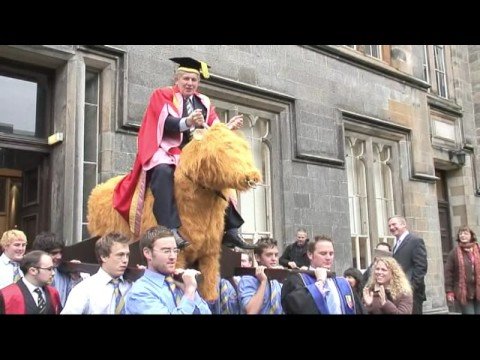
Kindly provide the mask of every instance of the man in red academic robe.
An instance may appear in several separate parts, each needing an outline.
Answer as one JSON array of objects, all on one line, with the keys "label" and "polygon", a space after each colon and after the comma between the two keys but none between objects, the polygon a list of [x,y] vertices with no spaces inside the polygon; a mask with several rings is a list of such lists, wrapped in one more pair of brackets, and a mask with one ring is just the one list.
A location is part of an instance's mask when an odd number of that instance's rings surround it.
[{"label": "man in red academic robe", "polygon": [[[210,99],[197,91],[201,75],[205,78],[209,77],[207,64],[190,58],[171,58],[180,65],[175,74],[175,86],[157,89],[152,94],[144,116],[138,137],[138,151],[132,171],[116,186],[113,199],[114,207],[129,223],[134,233],[138,233],[146,186],[150,185],[154,198],[153,211],[158,224],[163,225],[172,230],[179,248],[183,248],[190,243],[179,234],[180,221],[174,197],[173,184],[173,174],[183,147],[190,139],[190,133],[197,127],[202,127],[205,123],[210,126],[219,120],[214,108],[211,104]],[[245,222],[230,201],[226,212],[224,244],[248,249],[255,248],[243,240],[237,229]],[[243,124],[243,115],[236,115],[229,121],[228,126],[234,130],[240,128]]]},{"label": "man in red academic robe", "polygon": [[0,314],[59,314],[62,308],[58,291],[53,287],[49,285],[53,279],[55,270],[51,256],[46,252],[38,250],[34,250],[26,254],[21,261],[21,268],[25,276],[16,282],[0,290]]}]

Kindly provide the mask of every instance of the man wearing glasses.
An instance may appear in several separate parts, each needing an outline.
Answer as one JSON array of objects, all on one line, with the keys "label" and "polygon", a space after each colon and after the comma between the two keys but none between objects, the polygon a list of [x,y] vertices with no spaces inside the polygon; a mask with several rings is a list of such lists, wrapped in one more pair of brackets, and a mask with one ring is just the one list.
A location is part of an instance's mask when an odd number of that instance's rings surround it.
[{"label": "man wearing glasses", "polygon": [[[147,268],[143,276],[136,281],[127,295],[126,304],[126,314],[210,314],[211,312],[207,304],[200,296],[197,290],[197,282],[195,277],[199,272],[193,269],[176,269],[177,256],[179,251],[172,231],[162,225],[147,230],[139,242],[141,251],[147,261]],[[183,283],[172,280],[173,274],[182,274]]]},{"label": "man wearing glasses", "polygon": [[36,250],[29,253],[24,256],[20,265],[22,270],[25,275],[16,283],[14,283],[0,290],[0,314],[59,314],[61,309],[60,297],[58,291],[53,287],[49,285],[53,278],[55,272],[52,260],[48,253]]},{"label": "man wearing glasses", "polygon": [[98,239],[95,245],[95,251],[97,259],[100,264],[100,268],[97,273],[86,279],[81,282],[72,289],[68,297],[64,308],[61,314],[125,314],[125,296],[131,287],[130,283],[123,279],[123,275],[127,267],[129,259],[130,253],[128,244],[129,240],[126,236],[116,233],[110,233]]},{"label": "man wearing glasses", "polygon": [[[47,252],[52,257],[53,265],[55,268],[55,274],[51,285],[57,289],[60,295],[62,306],[65,306],[66,300],[72,288],[75,286],[85,278],[89,277],[89,274],[75,272],[69,273],[63,272],[58,268],[62,261],[65,244],[63,240],[57,237],[54,233],[46,232],[42,232],[35,237],[32,246],[32,250],[41,250]],[[71,262],[80,262],[77,260],[71,260]]]}]

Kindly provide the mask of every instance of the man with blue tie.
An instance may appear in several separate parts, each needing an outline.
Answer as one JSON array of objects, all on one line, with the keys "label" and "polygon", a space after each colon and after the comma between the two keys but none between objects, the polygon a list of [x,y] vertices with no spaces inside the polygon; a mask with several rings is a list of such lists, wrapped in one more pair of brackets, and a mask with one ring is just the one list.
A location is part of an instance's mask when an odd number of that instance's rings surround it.
[{"label": "man with blue tie", "polygon": [[314,241],[309,243],[307,254],[310,260],[310,265],[309,270],[313,271],[314,275],[303,273],[293,273],[288,275],[283,284],[281,296],[283,309],[286,314],[355,314],[354,296],[351,288],[347,280],[343,277],[338,277],[334,276],[328,277],[328,273],[332,268],[334,257],[334,250],[331,238],[325,235],[315,236]]},{"label": "man with blue tie", "polygon": [[[158,226],[148,229],[139,241],[140,250],[148,263],[143,276],[134,283],[126,298],[126,314],[211,314],[208,304],[201,298],[197,290],[196,276],[199,272],[193,269],[176,269],[177,256],[179,251],[172,232],[164,226]],[[183,283],[178,282],[173,279],[174,274],[181,274]]]},{"label": "man with blue tie", "polygon": [[265,273],[265,269],[269,269],[281,267],[278,263],[279,256],[277,241],[270,238],[258,240],[257,247],[254,251],[255,258],[258,264],[255,270],[255,276],[246,275],[242,276],[238,284],[238,296],[242,313],[251,314],[283,314],[281,303],[281,283],[277,280],[269,280]]},{"label": "man with blue tie", "polygon": [[17,282],[24,275],[20,267],[20,263],[25,253],[27,242],[26,235],[22,231],[15,229],[4,231],[0,242],[0,246],[3,250],[3,254],[0,257],[0,290],[10,284]]},{"label": "man with blue tie", "polygon": [[[114,191],[114,207],[129,223],[130,219],[130,210],[133,205],[136,210],[134,215],[141,218],[141,211],[138,211],[138,204],[143,204],[143,198],[147,185],[151,189],[154,199],[153,210],[157,223],[166,227],[172,231],[179,250],[190,244],[181,234],[181,224],[176,203],[174,198],[173,179],[174,170],[179,160],[182,149],[190,140],[191,132],[197,128],[209,126],[220,121],[209,98],[197,91],[200,81],[200,77],[209,78],[208,64],[188,57],[169,59],[180,65],[175,72],[175,86],[156,89],[152,94],[141,125],[138,136],[138,151],[132,171],[119,182]],[[245,222],[230,199],[225,218],[225,232],[223,241],[226,246],[253,249],[254,245],[249,244],[239,235],[238,228]],[[236,115],[230,119],[227,125],[233,131],[243,126],[243,115]],[[132,219],[132,224],[140,223]]]},{"label": "man with blue tie", "polygon": [[393,251],[393,256],[401,266],[410,282],[413,290],[413,309],[412,314],[423,314],[423,303],[426,299],[424,279],[428,268],[427,253],[424,240],[410,233],[407,228],[406,220],[403,216],[395,215],[388,219],[388,225],[390,233],[395,236],[396,242]]},{"label": "man with blue tie", "polygon": [[128,265],[130,253],[129,244],[129,239],[124,235],[117,233],[108,233],[96,241],[95,246],[95,254],[100,265],[99,270],[93,275],[87,278],[74,287],[69,294],[64,308],[60,314],[124,314],[124,298],[131,287],[131,283],[124,279],[123,275]]}]

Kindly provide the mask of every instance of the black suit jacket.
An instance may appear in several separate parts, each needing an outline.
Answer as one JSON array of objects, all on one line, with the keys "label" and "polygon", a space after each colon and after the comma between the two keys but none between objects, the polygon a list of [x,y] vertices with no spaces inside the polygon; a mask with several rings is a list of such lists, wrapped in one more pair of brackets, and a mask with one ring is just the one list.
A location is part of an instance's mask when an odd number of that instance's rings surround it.
[{"label": "black suit jacket", "polygon": [[[164,130],[165,132],[176,133],[180,132],[179,124],[181,119],[183,117],[187,117],[188,113],[186,107],[186,101],[184,101],[183,104],[182,117],[179,118],[177,118],[169,114],[165,119]],[[193,109],[201,109],[205,120],[207,115],[207,110],[200,100],[194,95],[192,99],[193,103]],[[183,132],[184,135],[182,143],[179,148],[182,148],[189,142],[190,134],[190,129]]]},{"label": "black suit jacket", "polygon": [[[39,314],[38,308],[35,300],[30,292],[22,280],[21,280],[16,283],[20,289],[25,305],[25,314]],[[48,291],[43,287],[44,292],[46,299],[46,308],[44,314],[56,314],[54,309],[52,300],[50,295]],[[0,314],[5,314],[5,307],[3,297],[0,296]]]},{"label": "black suit jacket", "polygon": [[402,242],[393,255],[393,256],[402,267],[412,286],[414,298],[421,300],[426,300],[425,287],[424,279],[426,275],[428,267],[426,247],[425,246],[424,240],[410,233],[409,233]]},{"label": "black suit jacket", "polygon": [[300,275],[295,273],[293,273],[288,275],[283,284],[281,294],[281,302],[283,310],[285,314],[321,314],[317,307],[312,296],[306,287]]}]

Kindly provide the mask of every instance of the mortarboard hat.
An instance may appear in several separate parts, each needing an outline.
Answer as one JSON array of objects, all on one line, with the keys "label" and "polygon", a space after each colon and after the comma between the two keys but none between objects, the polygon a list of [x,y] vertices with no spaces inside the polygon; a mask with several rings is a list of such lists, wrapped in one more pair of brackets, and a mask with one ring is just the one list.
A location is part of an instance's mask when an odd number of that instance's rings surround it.
[{"label": "mortarboard hat", "polygon": [[206,79],[210,77],[208,69],[211,67],[204,62],[199,61],[189,57],[176,57],[174,58],[170,58],[170,60],[180,65],[178,69],[179,70],[187,72],[191,72],[201,75]]}]

